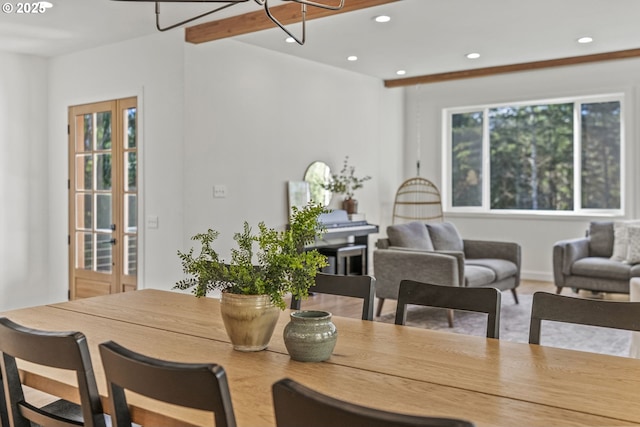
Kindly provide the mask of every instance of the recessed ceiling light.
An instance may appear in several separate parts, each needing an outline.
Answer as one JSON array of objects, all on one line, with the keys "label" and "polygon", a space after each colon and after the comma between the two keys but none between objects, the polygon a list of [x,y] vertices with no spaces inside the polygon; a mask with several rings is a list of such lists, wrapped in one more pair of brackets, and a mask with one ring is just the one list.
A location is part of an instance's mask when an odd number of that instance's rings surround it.
[{"label": "recessed ceiling light", "polygon": [[376,22],[381,23],[389,22],[391,19],[389,16],[385,15],[379,15],[381,16],[377,16],[374,18]]},{"label": "recessed ceiling light", "polygon": [[481,55],[478,53],[476,52],[472,52],[474,53],[470,53],[466,54],[466,58],[471,59],[476,59],[480,57]]},{"label": "recessed ceiling light", "polygon": [[584,36],[586,37],[582,37],[577,40],[578,43],[584,44],[593,42],[593,38],[588,36]]},{"label": "recessed ceiling light", "polygon": [[397,73],[395,74],[400,75],[404,75],[406,74],[406,70],[399,70],[395,72]]},{"label": "recessed ceiling light", "polygon": [[294,38],[292,37],[287,37],[285,40],[286,43],[294,43],[296,42]]},{"label": "recessed ceiling light", "polygon": [[358,59],[358,57],[354,55],[350,55],[352,56],[348,56],[347,59],[349,61],[357,61]]}]

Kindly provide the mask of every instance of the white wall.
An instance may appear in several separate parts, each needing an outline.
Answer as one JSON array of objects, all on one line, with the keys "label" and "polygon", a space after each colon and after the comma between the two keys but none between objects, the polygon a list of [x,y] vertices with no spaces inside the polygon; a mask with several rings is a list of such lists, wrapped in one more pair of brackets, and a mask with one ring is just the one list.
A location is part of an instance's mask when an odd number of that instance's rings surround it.
[{"label": "white wall", "polygon": [[[221,40],[214,43],[186,46],[185,129],[185,247],[191,246],[190,236],[211,227],[221,232],[216,248],[226,257],[233,245],[233,233],[241,230],[244,219],[255,227],[262,220],[269,226],[279,228],[287,224],[287,180],[301,180],[308,165],[316,160],[324,161],[338,172],[346,155],[358,174],[373,176],[356,194],[360,209],[372,224],[384,222],[386,204],[394,194],[401,164],[402,130],[402,91],[387,91],[379,80],[266,50],[231,40]],[[217,184],[227,186],[227,198],[213,198],[213,186]],[[340,199],[335,196],[332,205],[337,207]]]},{"label": "white wall", "polygon": [[[142,255],[138,286],[170,289],[182,275],[176,250],[191,247],[190,235],[213,227],[223,232],[218,250],[228,254],[233,236],[245,219],[254,225],[261,221],[278,228],[287,223],[287,180],[301,180],[308,164],[319,159],[339,169],[346,154],[359,173],[374,178],[355,194],[368,220],[384,228],[390,217],[390,203],[401,178],[403,134],[403,90],[386,90],[378,80],[228,40],[196,46],[185,44],[181,31],[160,34],[45,60],[2,53],[0,117],[0,134],[2,138],[0,189],[4,207],[0,217],[3,242],[0,269],[0,310],[66,300],[68,287],[68,203],[67,118],[68,106],[138,95],[140,150],[140,243]],[[228,195],[225,199],[213,199],[213,184],[227,185]],[[147,215],[159,216],[159,229],[147,229],[143,222]]]},{"label": "white wall", "polygon": [[[442,189],[441,165],[442,153],[442,109],[447,108],[517,101],[547,99],[568,96],[578,96],[621,92],[625,94],[625,130],[627,147],[626,178],[626,217],[637,218],[640,213],[640,200],[637,196],[640,186],[637,166],[640,162],[640,136],[636,128],[637,116],[638,90],[640,83],[640,58],[502,75],[406,88],[407,130],[410,140],[410,147],[406,150],[405,169],[413,171],[417,152],[416,139],[418,122],[421,136],[422,175],[433,181]],[[523,267],[523,278],[552,280],[552,245],[558,240],[583,236],[591,217],[579,217],[561,218],[556,216],[541,218],[530,215],[522,216],[491,214],[487,215],[447,214],[447,218],[455,223],[464,237],[494,239],[505,239],[518,242],[522,245]]]},{"label": "white wall", "polygon": [[167,32],[51,59],[49,80],[50,90],[49,115],[50,119],[49,138],[49,189],[50,193],[49,236],[49,249],[51,256],[49,279],[52,300],[66,300],[68,287],[67,204],[67,183],[68,171],[67,152],[68,140],[66,131],[68,107],[73,105],[138,95],[140,152],[139,187],[139,218],[151,213],[159,217],[159,229],[145,229],[143,220],[139,226],[142,257],[138,279],[141,286],[169,289],[179,277],[179,263],[175,254],[182,243],[183,193],[183,123],[184,43],[181,32]]},{"label": "white wall", "polygon": [[46,302],[49,298],[49,278],[47,274],[49,268],[47,207],[48,203],[47,173],[48,169],[47,126],[47,61],[37,57],[0,52],[0,199],[2,206],[0,212],[0,308],[7,309]]}]

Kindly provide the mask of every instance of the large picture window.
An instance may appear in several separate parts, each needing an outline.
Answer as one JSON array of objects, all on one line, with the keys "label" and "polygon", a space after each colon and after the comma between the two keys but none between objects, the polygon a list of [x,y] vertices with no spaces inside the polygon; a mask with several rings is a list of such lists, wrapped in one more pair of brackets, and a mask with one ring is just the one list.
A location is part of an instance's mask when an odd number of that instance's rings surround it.
[{"label": "large picture window", "polygon": [[621,165],[622,161],[622,95],[606,97],[494,106],[466,109],[452,109],[445,112],[448,151],[444,178],[447,183],[448,207],[451,211],[549,211],[553,212],[618,211],[622,209]]}]

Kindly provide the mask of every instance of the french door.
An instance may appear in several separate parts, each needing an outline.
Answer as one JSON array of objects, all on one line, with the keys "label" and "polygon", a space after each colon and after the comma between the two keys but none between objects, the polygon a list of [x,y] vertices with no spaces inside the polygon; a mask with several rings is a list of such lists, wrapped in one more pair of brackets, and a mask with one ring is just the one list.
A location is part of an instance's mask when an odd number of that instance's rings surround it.
[{"label": "french door", "polygon": [[138,258],[137,219],[137,98],[129,98],[69,107],[69,298],[74,299],[133,290],[137,288],[137,262]]}]

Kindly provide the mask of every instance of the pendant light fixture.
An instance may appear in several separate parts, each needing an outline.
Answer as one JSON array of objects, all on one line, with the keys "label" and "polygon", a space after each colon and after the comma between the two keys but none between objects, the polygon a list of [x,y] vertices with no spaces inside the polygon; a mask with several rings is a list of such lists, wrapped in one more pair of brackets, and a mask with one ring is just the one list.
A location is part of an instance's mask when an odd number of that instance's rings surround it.
[{"label": "pendant light fixture", "polygon": [[[245,3],[252,0],[121,0],[122,1],[138,1],[155,2],[156,28],[160,31],[167,31],[228,8],[241,3]],[[164,27],[160,26],[160,3],[225,3],[221,6],[217,7],[212,10],[174,24]],[[269,4],[269,0],[253,0],[259,6],[264,8],[266,14],[271,21],[279,27],[296,42],[301,45],[305,44],[306,32],[306,16],[307,6],[315,7],[328,10],[339,10],[343,8],[345,0],[339,0],[339,4],[333,5],[315,1],[303,0],[283,0],[285,1],[300,4],[301,8],[301,21],[302,25],[301,34],[299,37],[295,35],[280,22],[271,12]]]}]

